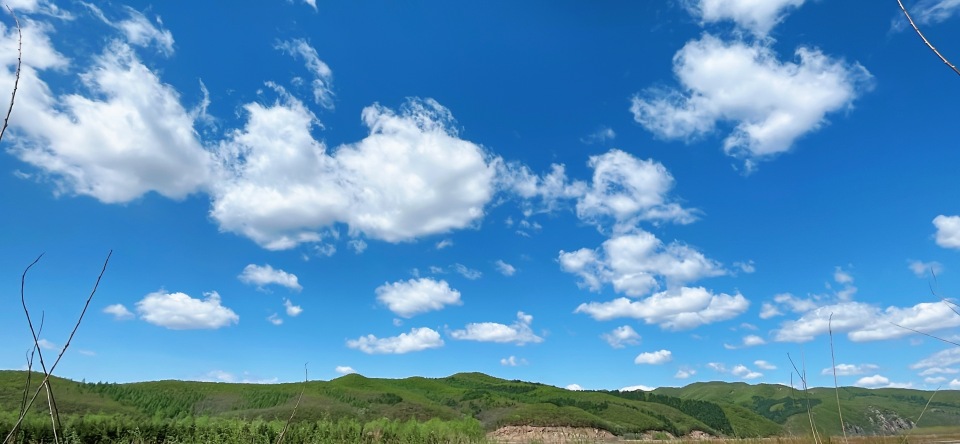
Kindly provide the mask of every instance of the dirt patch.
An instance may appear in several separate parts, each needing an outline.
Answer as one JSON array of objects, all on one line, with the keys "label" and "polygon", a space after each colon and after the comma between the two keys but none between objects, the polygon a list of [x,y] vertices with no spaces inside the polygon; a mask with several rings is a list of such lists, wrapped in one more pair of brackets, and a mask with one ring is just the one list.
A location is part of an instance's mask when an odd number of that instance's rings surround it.
[{"label": "dirt patch", "polygon": [[616,436],[605,430],[593,428],[565,427],[509,426],[505,426],[488,434],[488,438],[499,443],[526,443],[537,442],[547,444],[567,444],[591,442],[614,442],[619,440]]}]

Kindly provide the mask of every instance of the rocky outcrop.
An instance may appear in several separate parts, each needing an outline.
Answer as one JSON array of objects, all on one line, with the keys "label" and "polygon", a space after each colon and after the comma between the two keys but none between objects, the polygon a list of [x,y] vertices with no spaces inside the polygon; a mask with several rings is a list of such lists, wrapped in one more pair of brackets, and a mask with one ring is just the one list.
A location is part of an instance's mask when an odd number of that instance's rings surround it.
[{"label": "rocky outcrop", "polygon": [[868,419],[873,426],[879,433],[893,435],[915,427],[914,422],[899,416],[896,412],[888,411],[882,411],[875,407],[871,407],[867,410],[870,412]]},{"label": "rocky outcrop", "polygon": [[488,437],[493,441],[501,443],[526,443],[537,442],[547,444],[566,444],[590,442],[606,442],[619,440],[616,436],[605,430],[594,428],[572,427],[548,427],[526,426],[506,426],[489,433]]}]

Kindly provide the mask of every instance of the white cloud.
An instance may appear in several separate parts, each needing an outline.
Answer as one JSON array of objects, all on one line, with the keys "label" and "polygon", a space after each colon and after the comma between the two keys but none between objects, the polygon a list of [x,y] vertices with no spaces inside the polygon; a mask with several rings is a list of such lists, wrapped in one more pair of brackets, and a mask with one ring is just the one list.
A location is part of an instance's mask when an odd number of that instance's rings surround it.
[{"label": "white cloud", "polygon": [[361,254],[365,251],[368,246],[366,242],[361,239],[355,239],[348,241],[348,244],[353,251],[357,254]]},{"label": "white cloud", "polygon": [[333,75],[332,71],[327,64],[320,59],[317,51],[304,40],[300,39],[296,39],[288,41],[282,42],[277,45],[277,48],[283,51],[303,60],[308,71],[312,74],[313,78],[311,85],[315,103],[327,109],[332,109],[335,107],[334,102],[334,94],[332,89]]},{"label": "white cloud", "polygon": [[299,284],[297,276],[280,269],[275,269],[269,264],[261,266],[249,263],[238,277],[241,282],[262,287],[273,284],[279,285],[297,291],[301,291],[303,287]]},{"label": "white cloud", "polygon": [[450,239],[444,239],[436,243],[435,247],[437,250],[441,250],[450,247],[454,245],[454,242]]},{"label": "white cloud", "polygon": [[708,277],[723,275],[725,271],[719,263],[706,257],[700,252],[689,246],[675,242],[667,245],[651,233],[638,229],[634,233],[617,235],[603,242],[600,248],[591,250],[584,248],[571,252],[560,251],[559,260],[562,270],[577,275],[581,278],[580,286],[598,292],[605,283],[611,284],[616,292],[634,296],[640,296],[660,287],[659,278],[670,288]]},{"label": "white cloud", "polygon": [[124,305],[120,304],[113,304],[104,308],[103,312],[114,316],[114,319],[119,320],[132,319],[135,315],[127,309]]},{"label": "white cloud", "polygon": [[633,328],[628,325],[624,325],[616,328],[610,332],[600,336],[614,348],[622,348],[626,345],[637,345],[640,343],[641,337]]},{"label": "white cloud", "polygon": [[762,337],[755,335],[748,335],[743,338],[743,346],[748,347],[766,344],[766,341]]},{"label": "white cloud", "polygon": [[927,384],[940,384],[948,380],[948,378],[941,376],[937,376],[939,377],[930,377],[924,378],[924,383]]},{"label": "white cloud", "polygon": [[940,275],[943,270],[942,264],[936,261],[924,262],[917,260],[910,260],[908,263],[908,269],[914,273],[919,278],[928,278],[932,275]]},{"label": "white cloud", "polygon": [[960,379],[954,379],[950,381],[949,385],[948,385],[950,389],[956,390],[960,390]]},{"label": "white cloud", "polygon": [[46,350],[59,350],[59,347],[50,341],[44,338],[40,338],[37,342],[37,344],[41,349]]},{"label": "white cloud", "polygon": [[732,374],[746,380],[754,379],[762,377],[763,375],[762,373],[756,372],[741,364],[737,364],[731,371]]},{"label": "white cloud", "polygon": [[633,386],[629,386],[619,389],[620,393],[621,392],[644,391],[651,391],[655,390],[655,387],[652,387],[644,385],[635,385]]},{"label": "white cloud", "polygon": [[336,245],[329,243],[318,243],[313,245],[313,249],[317,257],[332,257],[336,252]]},{"label": "white cloud", "polygon": [[900,326],[926,332],[960,326],[960,317],[955,314],[947,304],[941,302],[931,303],[919,303],[911,307],[889,307],[883,310],[878,307],[860,302],[843,301],[837,303],[820,307],[803,314],[799,319],[784,322],[775,333],[775,340],[783,342],[806,342],[819,335],[828,333],[829,317],[833,315],[832,327],[834,332],[846,332],[849,339],[855,341],[868,341],[892,339],[916,334]]},{"label": "white cloud", "polygon": [[634,361],[637,364],[661,365],[672,361],[672,352],[668,350],[660,350],[653,352],[644,352],[637,355]]},{"label": "white cloud", "polygon": [[955,215],[953,216],[938,215],[933,221],[933,223],[937,229],[936,236],[936,241],[937,245],[946,248],[960,249],[960,216]]},{"label": "white cloud", "polygon": [[876,375],[863,377],[857,380],[853,385],[870,388],[890,386],[891,382],[888,378],[878,374],[874,374]]},{"label": "white cloud", "polygon": [[612,218],[617,226],[629,228],[634,226],[640,221],[671,221],[681,223],[690,223],[696,219],[694,212],[668,200],[668,196],[674,185],[674,179],[661,163],[650,160],[640,160],[623,151],[614,149],[604,154],[590,157],[588,164],[594,170],[592,182],[583,195],[579,197],[576,206],[577,216],[584,220],[593,222],[606,218]]},{"label": "white cloud", "polygon": [[715,362],[710,362],[706,364],[707,367],[717,372],[723,373],[727,372],[727,370],[724,364]]},{"label": "white cloud", "polygon": [[237,376],[231,373],[221,370],[212,370],[199,380],[207,382],[241,383],[244,384],[275,384],[278,382],[278,378],[261,378],[253,377],[245,371],[242,378],[237,378]]},{"label": "white cloud", "polygon": [[696,374],[696,370],[687,368],[679,368],[673,378],[680,379],[687,379],[691,377]]},{"label": "white cloud", "polygon": [[335,370],[335,372],[341,375],[351,374],[354,373],[358,373],[352,367],[348,366],[336,366],[334,370]]},{"label": "white cloud", "polygon": [[402,333],[398,336],[393,337],[379,338],[371,334],[359,338],[355,340],[348,340],[346,344],[349,348],[356,349],[368,354],[402,354],[436,348],[443,346],[444,342],[440,337],[439,333],[429,328],[412,328],[409,333]]},{"label": "white cloud", "polygon": [[760,319],[767,319],[778,316],[782,316],[783,314],[776,305],[768,302],[764,302],[761,307],[761,311],[759,315]]},{"label": "white cloud", "polygon": [[[872,364],[862,364],[858,365],[850,364],[844,364],[837,364],[835,368],[837,376],[851,376],[864,374],[870,372],[874,372],[879,369],[879,366]],[[835,369],[830,367],[822,369],[821,374],[824,375],[832,375]]]},{"label": "white cloud", "polygon": [[280,317],[278,313],[274,313],[272,314],[266,318],[267,321],[274,325],[278,326],[283,324],[284,320]]},{"label": "white cloud", "polygon": [[525,359],[516,357],[511,355],[507,358],[502,358],[499,363],[504,366],[508,366],[513,367],[527,364],[527,361]]},{"label": "white cloud", "polygon": [[570,384],[566,386],[565,387],[566,390],[577,391],[581,391],[584,389],[578,384]]},{"label": "white cloud", "polygon": [[840,266],[835,267],[834,278],[835,282],[842,284],[850,284],[854,282],[854,279],[851,274],[847,271],[842,269]]},{"label": "white cloud", "polygon": [[463,264],[457,263],[452,266],[452,267],[455,272],[470,280],[475,280],[481,278],[483,273],[478,270],[469,268]]},{"label": "white cloud", "polygon": [[688,0],[689,8],[693,14],[705,22],[709,23],[729,20],[735,22],[738,27],[748,30],[758,37],[764,37],[778,24],[782,21],[788,10],[801,6],[805,0],[764,0],[760,1],[752,0]]},{"label": "white cloud", "polygon": [[743,272],[749,274],[756,272],[756,268],[753,259],[748,261],[744,262],[739,261],[734,263],[733,265],[738,268]]},{"label": "white cloud", "polygon": [[404,105],[399,113],[379,105],[364,108],[362,116],[371,133],[360,142],[339,146],[332,155],[310,133],[317,119],[297,100],[285,95],[284,102],[268,106],[252,103],[246,105],[248,120],[244,128],[233,132],[220,148],[227,175],[217,183],[211,215],[223,230],[239,233],[270,249],[289,249],[303,242],[316,242],[319,237],[317,230],[338,223],[347,223],[351,235],[363,234],[368,238],[399,242],[473,226],[484,216],[484,208],[494,194],[495,162],[478,145],[458,138],[450,112],[433,100],[411,100]]},{"label": "white cloud", "polygon": [[915,20],[923,24],[938,23],[945,21],[956,15],[960,14],[960,0],[922,0],[911,7],[911,14]]},{"label": "white cloud", "polygon": [[289,299],[285,299],[283,304],[285,308],[286,314],[291,317],[295,317],[302,313],[303,311],[302,307],[294,305]]},{"label": "white cloud", "polygon": [[854,100],[870,86],[871,75],[861,65],[830,58],[817,49],[801,47],[795,51],[796,62],[781,62],[772,48],[761,42],[748,43],[740,40],[727,42],[706,33],[700,39],[688,42],[674,57],[674,72],[681,85],[681,90],[650,89],[633,99],[631,110],[636,121],[659,137],[689,141],[714,131],[719,122],[732,123],[734,128],[724,141],[724,150],[728,155],[745,159],[748,170],[759,161],[789,150],[796,139],[825,125],[827,114],[849,108]]},{"label": "white cloud", "polygon": [[[19,130],[9,151],[23,161],[41,170],[57,187],[57,194],[74,194],[91,196],[105,203],[126,203],[152,191],[173,199],[180,199],[203,189],[210,180],[214,160],[198,139],[193,127],[195,118],[180,103],[178,93],[142,64],[127,44],[112,41],[101,55],[94,58],[93,67],[78,76],[88,95],[78,93],[54,97],[32,66],[26,66],[21,77],[21,91],[17,97],[18,114],[29,115],[30,119],[13,119],[10,124]],[[39,50],[38,58],[30,60],[52,67],[65,62],[51,47]],[[49,46],[49,40],[43,35],[38,43]],[[0,83],[8,76],[0,73]]]},{"label": "white cloud", "polygon": [[149,323],[174,330],[201,329],[216,329],[238,323],[240,317],[230,309],[222,305],[220,296],[216,291],[204,293],[204,299],[195,299],[184,293],[169,293],[161,290],[147,295],[140,301],[135,304],[141,319]]},{"label": "white cloud", "polygon": [[776,366],[764,360],[756,360],[755,362],[754,360],[754,365],[759,368],[765,370],[776,370],[777,368]]},{"label": "white cloud", "polygon": [[310,6],[316,11],[317,11],[317,9],[316,0],[303,0],[304,3]]},{"label": "white cloud", "polygon": [[142,47],[148,47],[155,44],[160,52],[169,57],[174,53],[174,39],[170,31],[162,28],[162,22],[159,17],[155,18],[153,23],[140,12],[130,7],[123,7],[130,17],[120,21],[112,21],[107,18],[103,11],[93,4],[80,2],[85,6],[98,18],[105,23],[123,33],[128,43]]},{"label": "white cloud", "polygon": [[482,342],[515,343],[518,345],[524,345],[528,343],[539,343],[543,341],[543,338],[536,335],[531,328],[533,317],[521,311],[517,313],[517,321],[510,325],[490,322],[476,323],[471,323],[466,325],[465,329],[451,331],[449,336],[459,340],[470,340]]},{"label": "white cloud", "polygon": [[609,140],[615,139],[616,135],[615,131],[611,127],[602,126],[593,133],[583,138],[581,138],[581,142],[588,144],[601,144]]},{"label": "white cloud", "polygon": [[937,374],[955,374],[960,373],[960,370],[953,368],[930,367],[926,369],[919,373],[920,376],[927,376]]},{"label": "white cloud", "polygon": [[952,347],[936,353],[910,366],[911,369],[933,369],[935,368],[943,370],[942,373],[948,374],[953,373],[949,367],[953,365],[960,364],[960,347]]},{"label": "white cloud", "polygon": [[683,287],[678,290],[657,293],[643,300],[635,301],[625,298],[620,298],[604,303],[593,302],[581,304],[574,312],[587,314],[598,320],[606,320],[624,317],[642,319],[649,324],[655,324],[670,330],[681,330],[730,319],[744,312],[750,304],[742,295],[714,294],[701,287],[692,288]]},{"label": "white cloud", "polygon": [[516,268],[512,265],[507,263],[502,260],[498,260],[494,263],[498,271],[505,276],[512,276],[517,272]]},{"label": "white cloud", "polygon": [[389,310],[401,317],[408,318],[421,313],[442,309],[447,305],[462,305],[460,292],[451,288],[445,280],[438,281],[428,278],[422,278],[383,284],[375,290],[377,296],[377,300],[387,306]]}]

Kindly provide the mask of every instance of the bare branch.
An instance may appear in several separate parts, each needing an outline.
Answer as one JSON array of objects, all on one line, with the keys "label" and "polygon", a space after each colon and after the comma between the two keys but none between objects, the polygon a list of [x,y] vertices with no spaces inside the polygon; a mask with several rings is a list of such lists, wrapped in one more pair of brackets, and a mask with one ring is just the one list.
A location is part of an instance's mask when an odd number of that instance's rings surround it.
[{"label": "bare branch", "polygon": [[902,11],[915,31],[923,41],[940,59],[944,63],[957,74],[960,75],[960,70],[946,59],[932,44],[924,35],[917,26],[909,13],[903,4],[902,0],[897,0]]},{"label": "bare branch", "polygon": [[308,379],[308,374],[307,363],[304,364],[305,378],[299,396],[293,410],[291,414],[278,437],[276,443],[281,444],[283,441],[284,436],[289,426],[292,421],[301,402],[306,386]]},{"label": "bare branch", "polygon": [[9,106],[1,129],[0,130],[0,140],[1,140],[8,126],[8,123],[13,109],[21,73],[22,57],[22,32],[18,18],[11,8],[7,6],[8,11],[14,19],[16,24],[18,35],[18,51],[17,66],[15,74],[15,80]]},{"label": "bare branch", "polygon": [[830,341],[831,357],[831,368],[832,368],[835,386],[835,391],[838,410],[839,420],[844,439],[844,443],[848,444],[848,440],[843,420],[837,375],[833,336],[832,331],[832,319],[833,313],[831,313],[828,319],[828,328]]}]

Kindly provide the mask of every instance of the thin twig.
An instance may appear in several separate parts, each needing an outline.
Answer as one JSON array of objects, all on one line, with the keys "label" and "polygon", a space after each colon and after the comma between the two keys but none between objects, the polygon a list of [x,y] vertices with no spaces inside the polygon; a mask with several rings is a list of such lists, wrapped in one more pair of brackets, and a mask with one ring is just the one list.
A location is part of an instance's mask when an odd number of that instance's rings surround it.
[{"label": "thin twig", "polygon": [[946,59],[931,43],[924,35],[917,26],[909,13],[904,6],[902,0],[897,0],[900,7],[910,24],[923,41],[940,59],[944,63],[956,73],[960,76],[960,70]]},{"label": "thin twig", "polygon": [[294,417],[303,397],[307,383],[308,379],[308,374],[307,363],[305,363],[304,368],[305,374],[305,378],[298,398],[293,410],[291,414],[278,437],[276,443],[281,444],[283,440],[285,434],[288,428]]},{"label": "thin twig", "polygon": [[[52,373],[61,360],[69,346],[75,334],[79,327],[92,299],[96,292],[112,255],[112,250],[110,250],[105,260],[101,271],[78,319],[65,344],[50,369],[50,373],[46,374],[43,381],[27,404],[26,411],[31,407],[43,389],[44,384],[47,384]],[[17,429],[25,418],[25,411],[18,419],[12,428],[11,433],[7,435],[3,442],[5,444],[9,442],[13,435],[12,431]]]},{"label": "thin twig", "polygon": [[835,355],[832,328],[832,319],[833,313],[831,313],[828,319],[828,329],[830,341],[831,357],[831,362],[835,385],[835,391],[837,403],[839,419],[845,443],[848,443],[848,440],[845,427],[843,420],[839,393],[839,389],[837,376]]},{"label": "thin twig", "polygon": [[49,372],[46,365],[42,350],[39,341],[39,334],[34,328],[28,307],[25,301],[25,281],[26,276],[32,267],[44,256],[42,252],[31,264],[27,266],[22,274],[21,281],[21,288],[20,293],[22,306],[34,343],[34,349],[39,359],[41,367],[45,377],[41,387],[45,390],[47,399],[53,433],[54,443],[59,444],[59,437],[57,431],[60,422],[56,407],[55,397],[48,378]]},{"label": "thin twig", "polygon": [[927,333],[911,328],[907,327],[891,322],[890,323],[894,326],[920,334],[940,341],[960,347],[960,343],[955,342]]},{"label": "thin twig", "polygon": [[807,407],[808,418],[811,428],[812,434],[816,443],[821,444],[821,441],[818,434],[812,412],[812,408],[809,396],[804,364],[804,372],[801,372],[797,367],[789,353],[787,353],[788,359],[797,375],[800,377],[801,385],[804,395]]},{"label": "thin twig", "polygon": [[20,78],[22,61],[22,32],[18,18],[11,8],[7,5],[7,9],[15,21],[18,33],[18,53],[17,66],[15,74],[15,80],[10,102],[2,128],[0,131],[0,140],[1,140],[8,126],[8,124],[13,108]]}]

